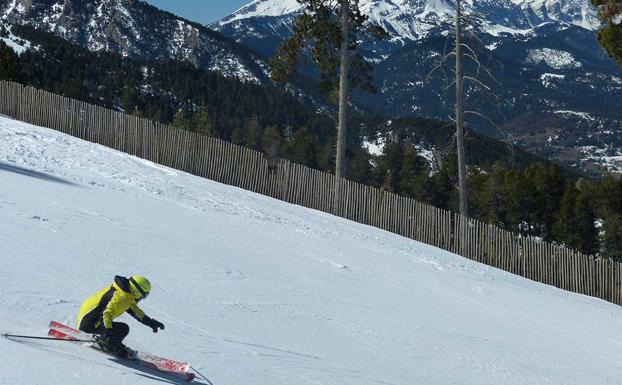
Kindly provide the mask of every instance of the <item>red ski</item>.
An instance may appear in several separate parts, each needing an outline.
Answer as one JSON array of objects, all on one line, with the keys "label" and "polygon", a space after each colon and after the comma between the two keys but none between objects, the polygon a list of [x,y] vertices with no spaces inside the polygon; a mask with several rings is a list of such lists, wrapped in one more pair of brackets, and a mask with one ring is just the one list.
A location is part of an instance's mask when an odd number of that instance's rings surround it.
[{"label": "red ski", "polygon": [[[190,372],[191,366],[187,363],[173,360],[141,352],[136,352],[136,356],[131,359],[131,360],[139,363],[144,366],[178,377],[186,381],[191,381],[195,378],[195,374]],[[93,339],[91,335],[65,325],[51,320],[48,335],[55,338],[70,340],[88,340]]]}]

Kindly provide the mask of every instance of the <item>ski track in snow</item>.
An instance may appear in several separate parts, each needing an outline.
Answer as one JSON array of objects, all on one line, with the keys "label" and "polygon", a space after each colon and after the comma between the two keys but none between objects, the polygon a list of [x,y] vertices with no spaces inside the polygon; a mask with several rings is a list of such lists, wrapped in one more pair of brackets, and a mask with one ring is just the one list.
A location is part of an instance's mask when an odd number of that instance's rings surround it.
[{"label": "ski track in snow", "polygon": [[[453,384],[619,384],[622,325],[622,309],[609,303],[538,284],[390,233],[203,179],[45,129],[0,117],[0,331],[44,335],[51,318],[72,325],[81,302],[91,293],[109,284],[114,274],[144,274],[153,281],[153,294],[141,305],[147,314],[164,322],[167,329],[157,334],[124,315],[132,331],[126,342],[133,348],[189,362],[218,385],[272,384],[372,385]],[[122,365],[94,351],[67,343],[15,342],[0,338],[0,384],[158,384],[153,373]]]}]

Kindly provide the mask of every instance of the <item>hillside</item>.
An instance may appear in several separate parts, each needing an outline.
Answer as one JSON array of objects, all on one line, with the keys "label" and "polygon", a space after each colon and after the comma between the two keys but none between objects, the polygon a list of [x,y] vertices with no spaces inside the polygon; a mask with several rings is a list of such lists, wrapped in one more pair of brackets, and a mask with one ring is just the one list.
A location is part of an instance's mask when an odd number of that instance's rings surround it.
[{"label": "hillside", "polygon": [[[540,155],[579,169],[604,173],[621,171],[622,144],[620,126],[622,119],[617,101],[622,100],[622,71],[598,44],[595,31],[599,26],[596,11],[589,0],[491,0],[487,1],[463,1],[465,13],[483,16],[483,20],[472,28],[478,38],[466,33],[466,41],[490,70],[494,80],[487,75],[480,78],[493,89],[499,100],[475,91],[471,83],[467,82],[467,107],[484,113],[502,128],[502,132],[484,120],[470,115],[468,123],[477,130],[493,137],[508,137]],[[361,52],[374,66],[374,84],[380,93],[374,95],[360,94],[355,98],[361,108],[392,116],[422,116],[445,120],[452,112],[454,101],[451,93],[442,91],[449,85],[441,70],[428,77],[451,46],[453,2],[440,1],[405,0],[361,0],[360,8],[369,18],[369,23],[383,26],[388,33],[387,40],[371,43],[362,39]],[[212,26],[231,38],[268,56],[274,55],[278,46],[292,34],[293,22],[302,11],[302,6],[294,0],[255,0]],[[478,71],[468,60],[467,72],[472,75]],[[586,117],[577,123],[577,116]],[[544,135],[531,135],[535,131]]]},{"label": "hillside", "polygon": [[[136,348],[189,361],[218,385],[253,385],[259,382],[280,385],[320,383],[329,385],[386,383],[397,385],[428,384],[616,384],[622,367],[617,352],[621,349],[622,309],[614,305],[531,282],[393,234],[191,176],[45,129],[0,117],[0,241],[3,245],[0,266],[3,288],[0,292],[0,330],[43,335],[50,319],[73,323],[78,306],[91,292],[109,283],[114,274],[142,273],[152,279],[153,293],[141,306],[153,317],[165,323],[166,329],[157,335],[126,317],[133,330],[126,343]],[[128,367],[83,347],[45,342],[15,342],[1,338],[0,384],[25,385],[42,383],[53,385],[130,383],[138,385],[158,383],[154,374]]]},{"label": "hillside", "polygon": [[260,85],[226,77],[221,72],[197,68],[190,63],[173,60],[151,60],[129,57],[113,52],[93,52],[51,34],[25,26],[13,26],[10,31],[14,39],[22,41],[35,48],[20,51],[11,46],[16,53],[2,60],[15,61],[14,70],[3,73],[0,69],[0,78],[9,79],[85,101],[167,123],[172,122],[180,109],[190,115],[201,108],[205,109],[213,128],[212,135],[230,139],[233,131],[256,117],[261,125],[298,126],[306,124],[313,126],[313,120],[325,121],[329,118],[317,114],[291,94],[273,87]]},{"label": "hillside", "polygon": [[[190,64],[171,60],[157,61],[126,57],[112,52],[92,52],[48,33],[25,26],[14,26],[11,33],[15,41],[23,41],[33,48],[22,51],[19,55],[6,48],[4,56],[0,40],[0,59],[15,63],[6,74],[0,68],[0,78],[15,81],[84,101],[167,123],[174,122],[184,128],[261,150],[265,149],[265,136],[276,136],[280,143],[279,156],[323,170],[333,170],[335,130],[336,123],[330,111],[318,111],[305,103],[304,99],[276,87],[243,82],[237,79],[227,78],[217,72],[196,68]],[[452,128],[437,120],[411,118],[397,119],[355,112],[350,125],[349,154],[350,159],[370,157],[361,146],[365,142],[388,137],[391,131],[399,131],[402,136],[428,153],[435,149],[444,149],[451,141],[453,133]],[[495,162],[518,165],[522,169],[535,162],[544,160],[505,143],[475,134],[470,139],[471,147],[470,164],[487,169]],[[435,168],[433,159],[428,158],[430,168]],[[395,125],[386,125],[387,121],[396,121]],[[358,181],[359,176],[355,173],[350,176]],[[274,127],[279,133],[268,133]],[[202,117],[198,119],[193,118],[198,112]]]},{"label": "hillside", "polygon": [[235,77],[251,83],[262,83],[267,81],[267,69],[261,57],[251,50],[206,27],[161,10],[142,1],[134,0],[68,0],[61,2],[42,0],[0,0],[0,25],[4,24],[10,27],[16,25],[26,25],[52,33],[69,41],[95,52],[116,52],[125,56],[155,60],[165,60],[170,59],[189,62],[197,67],[219,72],[228,77]]}]

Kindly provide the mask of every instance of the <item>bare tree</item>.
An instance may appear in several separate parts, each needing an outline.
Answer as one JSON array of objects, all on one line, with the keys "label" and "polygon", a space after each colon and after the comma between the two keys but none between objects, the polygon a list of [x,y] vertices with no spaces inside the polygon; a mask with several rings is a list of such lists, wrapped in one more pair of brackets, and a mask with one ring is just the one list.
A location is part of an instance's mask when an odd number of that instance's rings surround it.
[{"label": "bare tree", "polygon": [[455,56],[456,62],[455,66],[456,78],[456,97],[455,114],[456,130],[457,148],[458,162],[459,184],[460,215],[468,217],[468,202],[466,165],[465,156],[464,138],[463,101],[464,101],[463,88],[462,45],[462,17],[461,0],[456,0],[455,35]]},{"label": "bare tree", "polygon": [[336,158],[335,184],[334,209],[335,214],[341,214],[339,211],[341,206],[342,192],[342,180],[345,169],[345,155],[347,123],[348,84],[349,68],[349,22],[348,18],[349,12],[349,0],[341,0],[341,31],[342,35],[340,64],[341,68],[340,76],[339,97],[339,113]]},{"label": "bare tree", "polygon": [[[445,92],[455,85],[455,95],[454,116],[449,118],[455,123],[456,129],[455,141],[456,145],[458,164],[459,210],[462,216],[467,217],[469,212],[468,205],[468,194],[465,140],[465,115],[472,115],[483,119],[500,130],[496,124],[484,114],[478,111],[465,109],[465,83],[478,90],[487,93],[499,106],[499,98],[494,92],[492,87],[488,85],[480,78],[485,75],[490,81],[497,82],[491,71],[482,64],[478,54],[465,40],[465,35],[483,44],[475,32],[476,28],[484,22],[485,15],[477,14],[464,14],[462,6],[462,0],[456,0],[456,11],[454,24],[445,24],[448,28],[453,28],[455,36],[454,49],[450,53],[445,52],[437,64],[428,76],[432,75],[436,70],[443,69],[446,83]],[[455,65],[451,70],[454,74],[451,83],[444,69],[448,59],[455,57]],[[464,63],[466,58],[476,65],[474,73],[465,74]]]},{"label": "bare tree", "polygon": [[[490,70],[482,64],[478,54],[468,43],[466,38],[467,34],[472,40],[484,45],[476,33],[477,27],[485,22],[485,15],[477,14],[464,14],[462,6],[463,0],[455,0],[456,11],[454,25],[448,24],[446,26],[454,29],[455,37],[454,48],[451,52],[443,54],[436,67],[430,72],[429,76],[438,69],[443,69],[446,85],[444,93],[455,85],[455,95],[454,116],[449,118],[455,123],[456,133],[454,138],[456,145],[458,165],[459,209],[464,225],[459,231],[459,236],[461,240],[462,254],[466,253],[469,249],[467,233],[469,226],[468,216],[469,212],[468,199],[468,192],[465,141],[465,115],[472,115],[483,119],[500,130],[496,124],[484,114],[476,110],[465,110],[465,84],[471,89],[483,92],[492,97],[499,108],[500,103],[498,96],[494,93],[493,88],[480,79],[484,75],[490,80],[498,84]],[[455,66],[451,70],[454,74],[451,81],[444,70],[447,62],[451,57],[455,57]],[[470,60],[475,66],[474,73],[465,74],[464,59]]]}]

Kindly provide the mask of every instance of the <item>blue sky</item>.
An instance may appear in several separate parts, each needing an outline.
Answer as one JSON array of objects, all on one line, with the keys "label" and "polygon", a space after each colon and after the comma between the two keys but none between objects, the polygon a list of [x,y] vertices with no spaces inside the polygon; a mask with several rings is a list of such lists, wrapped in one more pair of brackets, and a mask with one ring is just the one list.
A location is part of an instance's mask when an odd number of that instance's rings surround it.
[{"label": "blue sky", "polygon": [[206,24],[216,21],[230,14],[242,6],[251,2],[253,0],[145,0],[149,3],[157,7],[168,11],[183,17],[189,20],[201,23]]}]

